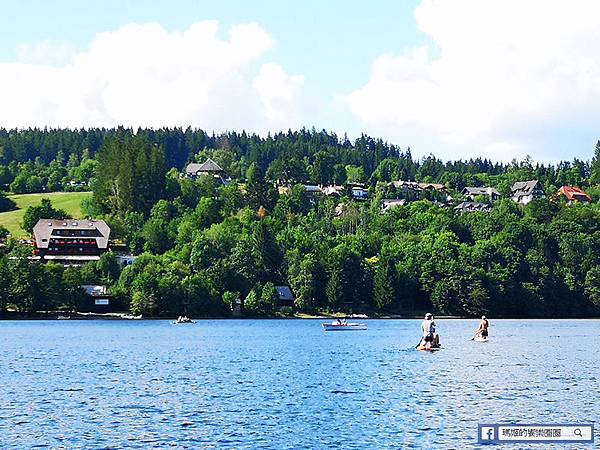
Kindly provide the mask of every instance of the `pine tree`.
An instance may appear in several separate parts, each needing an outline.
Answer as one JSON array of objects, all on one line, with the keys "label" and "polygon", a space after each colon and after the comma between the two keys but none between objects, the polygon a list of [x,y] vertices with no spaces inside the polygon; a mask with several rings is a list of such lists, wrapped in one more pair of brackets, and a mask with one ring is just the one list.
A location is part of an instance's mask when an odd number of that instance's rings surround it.
[{"label": "pine tree", "polygon": [[595,185],[600,185],[600,140],[598,140],[595,148],[595,152],[594,156],[592,160],[591,167],[590,182]]},{"label": "pine tree", "polygon": [[380,311],[386,311],[393,307],[396,301],[395,276],[394,266],[392,261],[388,256],[383,256],[377,263],[374,280],[374,298],[375,304]]}]

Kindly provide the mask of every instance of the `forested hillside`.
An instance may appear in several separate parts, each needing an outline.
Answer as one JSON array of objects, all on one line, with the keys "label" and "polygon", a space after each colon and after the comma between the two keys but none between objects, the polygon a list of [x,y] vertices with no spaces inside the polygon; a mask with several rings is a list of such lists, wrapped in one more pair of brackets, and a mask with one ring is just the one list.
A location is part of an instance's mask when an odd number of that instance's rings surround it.
[{"label": "forested hillside", "polygon": [[[148,315],[172,315],[225,316],[235,298],[245,299],[246,314],[273,314],[278,307],[275,285],[290,285],[295,295],[297,309],[309,312],[320,310],[407,314],[428,309],[442,314],[552,317],[597,315],[600,311],[600,142],[590,149],[590,158],[549,165],[526,160],[500,163],[483,159],[443,162],[432,155],[416,160],[409,150],[364,135],[353,142],[331,133],[303,130],[262,137],[240,133],[210,135],[200,130],[113,130],[0,130],[0,183],[10,192],[46,192],[56,190],[92,190],[94,194],[81,205],[85,215],[106,220],[112,228],[111,238],[120,240],[138,258],[133,265],[121,270],[111,253],[81,268],[29,263],[25,257],[32,249],[9,240],[0,259],[0,309],[11,305],[24,311],[77,306],[81,300],[80,284],[108,283],[121,308]],[[466,198],[460,193],[464,187],[494,187],[502,199],[476,198],[487,210],[463,213],[454,208]],[[547,196],[522,206],[509,198],[515,181],[539,180]],[[426,192],[418,198],[405,198],[392,182],[402,180],[437,184],[445,195]],[[226,173],[223,177],[203,176],[193,179],[183,175],[188,162],[203,162],[209,157]],[[569,204],[554,193],[564,185],[582,188],[591,198],[591,202]],[[339,186],[335,196],[311,191],[312,186]],[[383,199],[406,200],[384,212]],[[367,199],[356,198],[351,188],[363,188]]]}]

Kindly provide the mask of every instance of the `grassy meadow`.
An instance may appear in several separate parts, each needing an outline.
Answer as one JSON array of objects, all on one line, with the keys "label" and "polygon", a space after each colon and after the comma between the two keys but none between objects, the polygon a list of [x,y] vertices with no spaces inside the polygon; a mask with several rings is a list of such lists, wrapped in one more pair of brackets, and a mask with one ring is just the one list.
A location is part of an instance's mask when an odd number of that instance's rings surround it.
[{"label": "grassy meadow", "polygon": [[28,235],[20,226],[26,207],[39,205],[42,198],[49,198],[55,208],[64,210],[70,215],[75,218],[81,218],[82,214],[81,209],[81,203],[83,199],[91,196],[91,192],[54,192],[50,193],[17,194],[7,196],[15,201],[18,209],[11,211],[0,213],[0,224],[8,229],[14,237],[21,238],[28,238]]}]

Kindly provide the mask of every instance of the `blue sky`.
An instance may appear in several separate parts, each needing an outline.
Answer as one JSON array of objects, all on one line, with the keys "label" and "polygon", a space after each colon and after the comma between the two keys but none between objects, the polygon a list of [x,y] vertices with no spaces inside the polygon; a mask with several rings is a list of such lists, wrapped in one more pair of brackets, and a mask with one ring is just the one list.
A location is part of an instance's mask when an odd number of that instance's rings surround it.
[{"label": "blue sky", "polygon": [[585,0],[567,2],[499,0],[321,1],[169,1],[111,0],[97,1],[3,1],[0,19],[0,127],[48,126],[194,126],[217,131],[242,128],[261,133],[305,126],[330,129],[354,137],[364,132],[412,149],[417,156],[432,152],[445,159],[484,156],[499,160],[519,159],[528,154],[541,161],[590,157],[599,134],[595,120],[600,110],[600,33],[594,19],[600,12],[597,2]]},{"label": "blue sky", "polygon": [[17,47],[22,44],[32,44],[47,40],[70,44],[82,52],[99,32],[113,30],[124,24],[131,23],[159,22],[169,30],[183,30],[196,21],[215,19],[221,23],[221,35],[232,25],[247,22],[256,22],[267,30],[277,42],[266,59],[278,61],[292,73],[303,73],[315,95],[327,95],[332,92],[341,93],[359,86],[367,81],[371,63],[380,53],[395,52],[419,44],[425,37],[416,30],[413,11],[418,2],[413,0],[368,2],[362,1],[336,1],[298,0],[264,1],[221,0],[217,1],[182,0],[170,1],[112,0],[94,1],[55,0],[41,1],[5,2],[0,23],[2,39],[0,43],[0,61],[8,62],[17,59]]}]

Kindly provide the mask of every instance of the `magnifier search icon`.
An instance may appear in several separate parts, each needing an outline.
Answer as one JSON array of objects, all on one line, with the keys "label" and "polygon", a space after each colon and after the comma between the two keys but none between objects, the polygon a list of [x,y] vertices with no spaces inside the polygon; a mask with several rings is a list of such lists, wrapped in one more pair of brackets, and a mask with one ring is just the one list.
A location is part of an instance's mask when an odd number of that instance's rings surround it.
[{"label": "magnifier search icon", "polygon": [[581,429],[577,428],[575,429],[574,430],[574,435],[577,436],[582,437],[582,433]]}]

